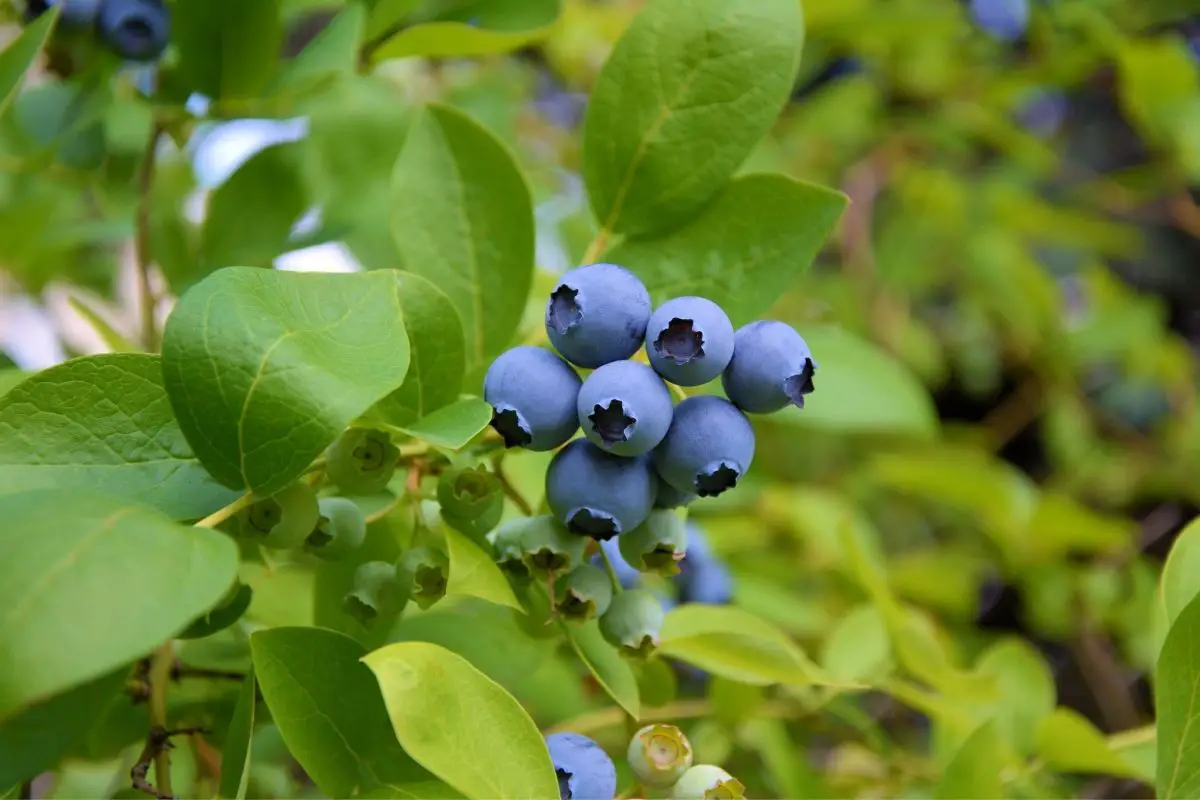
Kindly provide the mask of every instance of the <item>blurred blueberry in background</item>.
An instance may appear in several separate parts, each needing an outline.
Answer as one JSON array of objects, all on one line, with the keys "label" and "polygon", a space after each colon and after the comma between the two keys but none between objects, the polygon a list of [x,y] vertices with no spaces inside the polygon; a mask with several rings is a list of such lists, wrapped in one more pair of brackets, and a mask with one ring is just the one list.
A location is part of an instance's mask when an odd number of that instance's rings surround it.
[{"label": "blurred blueberry in background", "polygon": [[969,9],[971,17],[977,26],[986,33],[997,39],[1012,41],[1021,37],[1027,28],[1030,12],[1028,0],[970,0]]},{"label": "blurred blueberry in background", "polygon": [[1031,133],[1041,138],[1048,138],[1059,132],[1065,122],[1069,105],[1067,97],[1056,89],[1036,88],[1029,91],[1018,106],[1016,117],[1019,124]]}]

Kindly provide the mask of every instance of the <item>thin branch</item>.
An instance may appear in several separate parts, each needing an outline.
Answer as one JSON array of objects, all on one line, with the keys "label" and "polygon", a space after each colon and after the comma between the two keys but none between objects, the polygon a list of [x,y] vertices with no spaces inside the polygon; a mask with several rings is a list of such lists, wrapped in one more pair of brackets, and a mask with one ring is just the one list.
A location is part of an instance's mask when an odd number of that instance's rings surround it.
[{"label": "thin branch", "polygon": [[611,560],[607,552],[604,548],[599,548],[598,552],[611,582],[614,594],[618,594],[622,592],[623,588],[620,582],[619,577]]},{"label": "thin branch", "polygon": [[191,666],[183,664],[176,659],[170,674],[171,680],[176,682],[188,678],[221,680],[242,681],[246,678],[243,673],[235,671],[212,669]]},{"label": "thin branch", "polygon": [[585,265],[595,263],[608,247],[611,234],[607,229],[601,228],[591,241],[586,249],[581,261]]},{"label": "thin branch", "polygon": [[[169,730],[162,726],[153,726],[149,732],[146,743],[136,763],[130,771],[131,782],[134,789],[162,800],[175,800],[175,796],[169,791],[169,765],[164,772],[163,763],[169,764],[168,752],[174,747],[170,740],[173,736],[207,733],[205,729],[198,727]],[[147,778],[152,763],[155,767],[158,786],[150,783]]]},{"label": "thin branch", "polygon": [[492,461],[493,471],[500,483],[505,494],[518,508],[525,516],[534,516],[535,512],[532,506],[509,480],[503,471],[501,464],[502,458],[498,455]]},{"label": "thin branch", "polygon": [[143,344],[148,352],[156,352],[159,346],[156,313],[157,301],[151,281],[150,224],[151,200],[158,144],[163,132],[161,121],[155,120],[152,125],[147,145],[137,177],[138,200],[136,210],[135,253],[139,284]]},{"label": "thin branch", "polygon": [[252,493],[247,492],[233,502],[201,520],[195,523],[195,527],[202,527],[213,528],[236,514],[253,503],[254,497]]},{"label": "thin branch", "polygon": [[176,662],[173,642],[169,640],[158,648],[151,661],[148,678],[150,684],[149,713],[150,733],[147,739],[146,751],[150,751],[154,761],[158,790],[168,797],[172,795],[170,775],[169,744],[169,735],[166,728],[167,718],[167,692],[170,681],[171,672]]}]

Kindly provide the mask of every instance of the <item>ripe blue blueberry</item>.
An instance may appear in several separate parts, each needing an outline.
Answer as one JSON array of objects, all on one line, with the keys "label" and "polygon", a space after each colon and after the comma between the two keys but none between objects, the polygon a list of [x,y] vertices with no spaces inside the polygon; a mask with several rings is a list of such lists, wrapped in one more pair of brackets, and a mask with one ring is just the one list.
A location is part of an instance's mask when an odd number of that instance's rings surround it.
[{"label": "ripe blue blueberry", "polygon": [[680,570],[675,579],[681,603],[691,602],[715,605],[726,605],[733,599],[733,580],[726,564],[712,553],[701,529],[694,523],[689,521],[686,526],[687,537],[686,554],[679,565]]},{"label": "ripe blue blueberry", "polygon": [[577,400],[578,421],[588,440],[608,452],[621,456],[636,456],[649,452],[664,438],[670,426],[673,408],[670,390],[654,370],[638,362],[625,360],[610,363],[598,368],[584,381]]},{"label": "ripe blue blueberry", "polygon": [[716,496],[735,486],[750,467],[754,454],[755,440],[753,428],[742,412],[723,398],[707,395],[700,395],[687,398],[675,408],[673,421],[666,437],[652,453],[652,458],[659,475],[679,492],[694,492],[701,497]]},{"label": "ripe blue blueberry", "polygon": [[660,476],[658,480],[658,490],[655,505],[656,509],[673,509],[689,505],[699,497],[693,492],[681,492],[664,481]]},{"label": "ripe blue blueberry", "polygon": [[501,354],[488,369],[484,382],[484,398],[493,408],[492,426],[502,437],[507,447],[523,447],[530,450],[545,451],[555,449],[567,441],[578,428],[576,402],[582,382],[578,375],[563,359],[546,349],[530,346],[518,346]]},{"label": "ripe blue blueberry", "polygon": [[731,360],[734,350],[734,330],[728,317],[716,303],[703,297],[686,296],[667,301],[654,312],[646,328],[645,347],[651,366],[666,379],[680,386],[696,386],[706,383],[719,375]]},{"label": "ripe blue blueberry", "polygon": [[749,413],[772,413],[790,404],[803,409],[805,396],[813,392],[813,377],[817,367],[807,343],[790,325],[776,321],[757,321],[742,327],[735,334],[734,355],[722,376],[722,386],[729,399],[742,410]]},{"label": "ripe blue blueberry", "polygon": [[598,263],[573,269],[563,275],[547,301],[545,324],[550,341],[563,357],[580,367],[596,368],[608,363],[629,358],[641,345],[651,313],[651,301],[645,286],[631,271],[614,264]]},{"label": "ripe blue blueberry", "polygon": [[158,58],[166,48],[170,35],[168,11],[160,0],[103,0],[100,6],[96,24],[102,39],[115,54],[124,59],[132,61],[150,61]]},{"label": "ripe blue blueberry", "polygon": [[1017,40],[1024,32],[1028,24],[1030,13],[1029,0],[970,0],[969,6],[971,16],[977,26],[985,32],[998,39],[1009,41]]},{"label": "ripe blue blueberry", "polygon": [[608,454],[586,440],[575,440],[559,451],[551,462],[546,473],[546,499],[554,515],[573,532],[599,540],[605,540],[634,529],[646,519],[652,508],[657,487],[653,469],[647,456],[624,458]]},{"label": "ripe blue blueberry", "polygon": [[544,739],[558,779],[561,800],[612,800],[616,794],[617,778],[614,762],[596,742],[580,734],[566,732],[551,734]]}]

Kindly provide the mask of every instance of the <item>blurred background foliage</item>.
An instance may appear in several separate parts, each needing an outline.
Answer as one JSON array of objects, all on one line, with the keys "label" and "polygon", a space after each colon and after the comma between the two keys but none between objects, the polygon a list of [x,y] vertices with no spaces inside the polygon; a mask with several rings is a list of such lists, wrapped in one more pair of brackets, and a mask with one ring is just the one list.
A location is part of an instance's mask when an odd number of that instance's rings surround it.
[{"label": "blurred background foliage", "polygon": [[[1151,674],[1173,608],[1159,587],[1165,556],[1200,504],[1200,65],[1200,18],[1192,0],[1045,0],[1033,3],[1027,28],[1016,40],[991,33],[957,0],[804,0],[807,40],[792,104],[743,170],[774,170],[844,190],[852,203],[816,265],[777,302],[771,315],[797,326],[821,362],[809,408],[759,420],[759,456],[743,490],[692,508],[734,576],[734,602],[781,625],[834,677],[887,690],[837,694],[643,674],[643,689],[688,729],[702,762],[726,763],[754,795],[924,797],[979,720],[977,772],[991,774],[1005,797],[1146,796],[1154,768]],[[44,66],[66,77],[30,79],[0,122],[0,341],[10,362],[0,384],[74,354],[137,348],[146,308],[133,266],[138,214],[145,216],[159,320],[178,294],[216,267],[233,264],[336,270],[398,266],[387,228],[389,177],[412,107],[432,98],[467,110],[515,151],[537,201],[539,277],[524,328],[535,338],[552,274],[579,263],[595,231],[578,174],[580,120],[599,67],[639,1],[376,2],[368,20],[362,70],[335,80],[308,80],[300,69],[255,84],[254,72],[209,75],[208,103],[173,90],[180,67],[99,69],[68,42]],[[625,735],[604,697],[552,643],[522,635],[504,609],[461,601],[405,617],[391,638],[434,640],[460,652],[513,691],[542,725],[573,727],[617,748]],[[248,618],[268,624],[313,623],[311,575],[249,563],[244,577],[256,590]],[[260,730],[252,792],[281,797],[305,794],[269,725]],[[340,2],[283,0],[282,50],[292,57],[326,29]],[[107,791],[106,752],[83,752],[57,778],[57,797]],[[188,646],[190,664],[244,667],[245,643],[229,632]],[[420,20],[469,22],[467,57],[447,58]],[[514,454],[505,467],[530,500],[540,502],[543,455]],[[150,192],[139,170],[153,124],[169,133]],[[180,749],[178,787],[206,754]],[[1200,529],[1176,548],[1182,566]],[[160,80],[152,103],[142,90]]]}]

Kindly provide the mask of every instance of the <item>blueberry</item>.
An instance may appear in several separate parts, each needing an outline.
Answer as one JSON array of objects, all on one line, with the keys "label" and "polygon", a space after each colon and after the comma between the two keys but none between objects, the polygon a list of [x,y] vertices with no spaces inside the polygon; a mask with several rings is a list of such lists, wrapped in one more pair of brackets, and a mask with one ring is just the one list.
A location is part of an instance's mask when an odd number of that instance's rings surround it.
[{"label": "blueberry", "polygon": [[1030,12],[1028,0],[970,0],[969,6],[971,16],[977,26],[985,32],[996,38],[1012,42],[1022,36],[1028,24]]},{"label": "blueberry", "polygon": [[599,625],[602,636],[624,656],[642,660],[652,654],[657,647],[660,633],[665,617],[665,611],[661,599],[647,589],[638,588],[621,592],[614,597],[607,611],[601,616]]},{"label": "blueberry", "polygon": [[318,500],[319,517],[316,525],[305,541],[307,551],[325,560],[337,560],[358,549],[365,540],[366,530],[366,522],[362,511],[357,504],[350,500],[340,497],[325,497]]},{"label": "blueberry", "polygon": [[687,398],[675,408],[673,421],[666,437],[652,453],[652,458],[659,475],[679,492],[694,492],[701,497],[716,496],[737,485],[752,463],[755,446],[754,431],[748,420],[732,403],[715,396],[700,395]]},{"label": "blueberry", "polygon": [[679,573],[679,562],[684,558],[687,536],[684,523],[675,512],[666,510],[655,510],[639,527],[620,537],[619,544],[621,553],[627,562],[642,571],[671,576]]},{"label": "blueberry", "polygon": [[670,788],[693,764],[693,751],[690,742],[677,726],[666,724],[653,724],[641,728],[631,738],[627,751],[627,760],[632,771],[639,781],[645,785],[656,788]]},{"label": "blueberry", "polygon": [[697,499],[698,495],[692,492],[682,492],[674,488],[659,477],[658,482],[658,490],[655,505],[656,509],[673,509],[689,505]]},{"label": "blueberry", "polygon": [[745,788],[743,784],[731,776],[722,768],[712,765],[695,765],[688,769],[672,787],[671,796],[674,800],[715,800],[719,798],[726,800],[740,800],[745,797]]},{"label": "blueberry", "polygon": [[577,400],[578,420],[588,440],[608,452],[622,456],[636,456],[649,452],[664,438],[670,426],[673,408],[670,391],[656,372],[644,364],[629,360],[612,362],[598,368],[584,381]]},{"label": "blueberry", "polygon": [[734,354],[734,330],[728,317],[717,304],[705,298],[690,296],[669,300],[656,310],[647,325],[645,345],[651,366],[666,379],[680,386],[696,386],[706,383],[716,377],[726,368]]},{"label": "blueberry", "polygon": [[519,346],[502,353],[487,370],[484,383],[484,398],[493,408],[492,427],[503,437],[506,447],[521,447],[536,451],[550,451],[565,443],[578,429],[576,402],[582,382],[578,375],[563,359],[546,349],[530,346]]},{"label": "blueberry", "polygon": [[600,567],[590,564],[583,564],[558,580],[556,588],[556,600],[559,614],[565,619],[577,622],[583,622],[603,614],[608,608],[613,597],[613,588],[608,574]]},{"label": "blueberry", "polygon": [[329,448],[326,455],[326,477],[345,493],[366,495],[382,492],[394,475],[396,462],[399,452],[386,432],[372,429],[352,428],[342,434]]},{"label": "blueberry", "polygon": [[546,471],[546,499],[554,515],[572,531],[599,540],[605,540],[634,529],[646,519],[654,503],[657,485],[649,457],[624,458],[608,454],[586,440],[574,440],[556,454]]},{"label": "blueberry", "polygon": [[509,576],[519,580],[537,577],[542,579],[553,578],[571,571],[574,567],[583,563],[586,540],[567,531],[560,522],[550,515],[542,515],[535,517],[521,517],[502,524],[494,533],[493,544],[498,565]]},{"label": "blueberry", "polygon": [[645,286],[631,271],[613,264],[597,263],[569,271],[562,276],[548,299],[545,315],[545,324],[550,341],[562,356],[580,367],[593,368],[631,357],[641,346],[651,312],[651,301]]},{"label": "blueberry", "polygon": [[429,547],[422,546],[408,549],[396,563],[394,569],[401,588],[424,611],[444,597],[447,589],[449,568],[448,557],[442,551]]},{"label": "blueberry", "polygon": [[692,602],[715,605],[729,604],[733,595],[733,580],[726,564],[711,553],[701,529],[692,522],[686,524],[687,536],[686,554],[680,563],[680,570],[675,579],[679,592],[680,602]]},{"label": "blueberry", "polygon": [[352,590],[343,598],[342,609],[366,628],[373,626],[377,619],[399,612],[408,601],[398,582],[394,564],[379,561],[365,562],[357,567],[354,576]]},{"label": "blueberry", "polygon": [[273,495],[259,499],[239,513],[241,534],[250,541],[272,549],[287,549],[300,546],[313,531],[319,520],[319,509],[316,495],[306,483],[296,481]]},{"label": "blueberry", "polygon": [[790,404],[803,409],[805,396],[813,392],[813,377],[817,367],[807,343],[790,325],[776,321],[757,321],[742,327],[735,334],[734,355],[722,376],[722,386],[729,399],[743,411],[750,413],[770,413],[779,410]]},{"label": "blueberry", "polygon": [[545,741],[558,778],[561,800],[613,800],[616,794],[617,777],[615,767],[611,759],[599,745],[589,738],[580,734],[567,732],[550,734]]},{"label": "blueberry", "polygon": [[96,23],[101,37],[115,54],[124,59],[134,61],[150,61],[158,58],[166,48],[170,37],[168,9],[158,0],[103,0],[100,6]]},{"label": "blueberry", "polygon": [[[619,539],[612,539],[600,542],[600,547],[611,564],[621,586],[625,589],[630,589],[640,584],[641,574],[639,570],[628,563],[620,552]],[[600,566],[604,565],[600,552],[592,557],[590,563]]]}]

